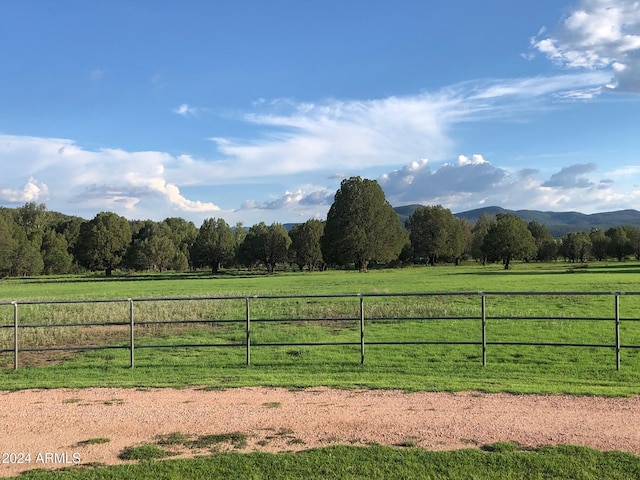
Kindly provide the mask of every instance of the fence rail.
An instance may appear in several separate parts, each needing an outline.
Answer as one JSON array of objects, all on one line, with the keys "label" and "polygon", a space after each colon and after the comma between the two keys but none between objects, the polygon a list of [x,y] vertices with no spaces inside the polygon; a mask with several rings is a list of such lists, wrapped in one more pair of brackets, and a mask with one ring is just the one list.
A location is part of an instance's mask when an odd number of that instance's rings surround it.
[{"label": "fence rail", "polygon": [[[640,292],[517,292],[495,291],[491,292],[424,292],[302,295],[275,295],[171,297],[79,300],[32,300],[0,302],[0,309],[8,306],[13,308],[12,323],[2,322],[4,317],[0,314],[0,330],[12,329],[13,335],[13,349],[0,349],[0,354],[13,353],[13,367],[16,371],[19,366],[19,353],[25,352],[74,351],[118,349],[130,350],[130,368],[135,368],[135,353],[136,349],[215,347],[243,348],[246,352],[246,364],[250,365],[252,348],[265,347],[303,346],[307,347],[330,346],[360,346],[360,363],[365,364],[366,345],[475,345],[482,348],[482,366],[487,365],[487,346],[522,346],[608,348],[615,351],[615,366],[618,371],[621,365],[621,350],[626,349],[640,349],[640,345],[623,344],[620,330],[621,322],[640,322],[640,318],[636,316],[622,316],[620,302],[621,297],[640,297]],[[526,341],[488,340],[488,321],[546,321],[550,320],[563,322],[572,321],[611,322],[615,339],[614,343],[552,342],[532,342]],[[488,300],[519,296],[540,297],[611,297],[612,316],[576,316],[488,315]],[[366,323],[385,322],[401,322],[406,320],[427,322],[436,320],[469,321],[479,321],[480,339],[460,340],[394,340],[388,341],[366,340]],[[359,330],[359,341],[310,342],[257,342],[252,337],[252,325],[262,323],[329,322],[354,322]],[[244,324],[245,337],[243,342],[212,343],[136,344],[136,328],[147,325],[206,324],[233,324]],[[475,298],[479,308],[477,315],[444,315],[412,317],[381,316],[367,315],[366,299],[461,297]],[[98,326],[109,327],[119,326],[128,328],[128,343],[120,345],[97,345],[30,347],[20,348],[20,332],[27,329],[37,329]],[[126,317],[122,321],[94,322],[20,323],[20,306],[41,305],[56,306],[73,304],[120,304],[128,307]],[[243,302],[243,315],[236,318],[146,320],[136,321],[136,306],[147,303],[168,302],[188,302],[192,301]],[[334,317],[302,317],[290,316],[271,318],[252,316],[252,305],[271,300],[292,300],[327,301],[331,299],[347,299],[356,301],[357,315]]]}]

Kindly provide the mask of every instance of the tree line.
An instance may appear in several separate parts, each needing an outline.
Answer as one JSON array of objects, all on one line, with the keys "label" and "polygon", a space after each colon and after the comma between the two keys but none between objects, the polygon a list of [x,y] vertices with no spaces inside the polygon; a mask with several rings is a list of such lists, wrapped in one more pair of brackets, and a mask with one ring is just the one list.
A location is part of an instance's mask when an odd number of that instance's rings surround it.
[{"label": "tree line", "polygon": [[527,222],[511,214],[483,215],[474,223],[455,217],[451,211],[439,205],[419,207],[403,225],[376,181],[354,177],[341,182],[325,220],[311,219],[296,225],[288,232],[280,222],[266,225],[263,221],[246,229],[240,222],[231,227],[221,218],[206,218],[198,229],[194,223],[178,217],[167,218],[163,221],[129,220],[112,212],[101,212],[89,220],[48,211],[44,204],[28,203],[16,209],[0,208],[0,276],[79,273],[89,271],[104,271],[107,277],[116,269],[136,271],[181,271],[207,269],[216,274],[222,268],[263,268],[273,273],[279,265],[293,265],[309,271],[331,267],[353,267],[366,271],[371,264],[397,266],[418,263],[456,263],[471,259],[483,264],[500,262],[507,270],[513,261],[548,261],[562,259],[572,262],[615,258],[621,261],[632,255],[640,261],[640,228],[632,226],[613,227],[605,231],[598,230],[570,233],[559,239],[552,237],[546,227],[534,221]]}]

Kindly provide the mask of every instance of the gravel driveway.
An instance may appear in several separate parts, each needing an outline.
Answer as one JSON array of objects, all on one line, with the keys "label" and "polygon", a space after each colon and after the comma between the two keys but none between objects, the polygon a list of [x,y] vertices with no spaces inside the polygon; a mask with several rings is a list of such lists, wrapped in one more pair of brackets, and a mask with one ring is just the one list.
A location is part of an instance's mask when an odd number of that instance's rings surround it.
[{"label": "gravel driveway", "polygon": [[[475,392],[445,393],[368,390],[342,390],[319,388],[294,391],[278,388],[244,388],[209,391],[197,388],[175,389],[137,389],[89,388],[84,389],[26,390],[0,393],[0,450],[1,454],[0,476],[9,476],[33,468],[58,468],[76,463],[123,464],[118,455],[124,448],[157,441],[159,436],[178,432],[195,436],[240,432],[247,435],[247,444],[241,451],[293,451],[336,444],[418,445],[433,450],[468,448],[501,441],[509,441],[528,446],[559,444],[584,445],[603,450],[621,450],[640,454],[640,396],[621,398],[488,394]],[[203,451],[176,447],[181,456],[190,456]],[[99,438],[110,440],[105,443],[91,443]]]}]

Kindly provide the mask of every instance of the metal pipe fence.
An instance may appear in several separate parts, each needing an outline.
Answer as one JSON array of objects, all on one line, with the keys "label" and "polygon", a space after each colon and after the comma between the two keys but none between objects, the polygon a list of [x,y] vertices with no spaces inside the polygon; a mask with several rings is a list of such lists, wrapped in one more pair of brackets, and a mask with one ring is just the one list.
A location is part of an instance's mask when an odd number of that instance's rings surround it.
[{"label": "metal pipe fence", "polygon": [[[621,323],[640,322],[640,316],[621,316],[621,297],[640,297],[640,292],[422,292],[307,295],[279,295],[172,297],[82,300],[32,300],[0,302],[0,332],[12,330],[13,348],[0,349],[0,354],[13,353],[13,369],[18,370],[20,353],[31,352],[125,349],[129,351],[129,367],[135,368],[135,350],[161,348],[229,347],[246,349],[245,362],[250,366],[252,348],[296,346],[307,347],[334,346],[360,346],[360,364],[365,364],[366,345],[464,345],[481,347],[482,366],[487,365],[487,350],[489,346],[520,346],[598,348],[612,349],[615,354],[615,366],[618,371],[621,366],[621,350],[626,349],[640,349],[640,344],[622,343]],[[603,342],[498,340],[488,340],[488,323],[496,324],[504,321],[611,322],[613,343]],[[514,299],[525,296],[540,298],[561,298],[599,297],[612,302],[611,315],[595,315],[585,316],[489,314],[491,308],[499,300],[507,298]],[[459,340],[371,340],[365,335],[366,325],[395,324],[407,321],[429,322],[443,320],[457,322],[478,321],[478,338]],[[258,341],[254,339],[252,326],[262,323],[295,323],[299,322],[339,322],[351,324],[359,331],[359,338],[352,341],[319,342],[299,341],[292,342]],[[205,324],[239,324],[244,326],[243,341],[207,343],[137,344],[136,330],[146,326],[179,325],[195,326]],[[113,327],[118,326],[128,329],[127,342],[119,345],[21,346],[21,333],[28,329]],[[48,306],[54,308],[64,305],[81,305],[86,304],[122,305],[126,307],[126,317],[118,321],[56,322],[21,321],[21,307],[34,306]],[[232,318],[219,318],[147,320],[136,320],[136,314],[143,304],[199,302],[211,301],[220,303],[237,302],[243,305]],[[458,315],[433,314],[427,315],[392,315],[382,308],[383,315],[375,314],[380,308],[372,308],[374,303],[390,299],[437,298],[451,299],[455,297],[471,299],[477,310],[474,314]],[[351,315],[323,316],[274,315],[268,303],[276,300],[293,301],[305,300],[309,303],[343,301],[354,302]],[[270,313],[263,317],[252,308],[262,304]],[[4,315],[4,306],[12,313]],[[631,305],[630,312],[636,305]]]}]

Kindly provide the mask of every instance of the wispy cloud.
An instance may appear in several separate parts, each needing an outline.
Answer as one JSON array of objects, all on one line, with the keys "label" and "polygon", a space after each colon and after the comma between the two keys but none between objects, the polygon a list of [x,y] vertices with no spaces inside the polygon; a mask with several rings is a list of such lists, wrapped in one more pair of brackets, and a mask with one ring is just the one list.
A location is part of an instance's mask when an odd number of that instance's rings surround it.
[{"label": "wispy cloud", "polygon": [[275,103],[260,103],[261,110],[245,115],[244,120],[264,128],[265,134],[245,140],[220,137],[212,138],[223,157],[212,167],[222,170],[226,176],[239,172],[244,176],[283,175],[315,171],[323,171],[330,175],[336,172],[355,171],[365,168],[401,165],[412,159],[428,157],[438,162],[452,157],[454,143],[450,137],[451,128],[460,123],[490,119],[500,121],[524,118],[535,109],[549,108],[557,93],[585,91],[598,87],[608,80],[608,76],[600,71],[557,76],[461,83],[432,93],[426,92],[418,95],[365,101],[332,100],[321,103],[297,103],[290,101]]},{"label": "wispy cloud", "polygon": [[180,106],[173,110],[173,112],[177,114],[185,117],[189,116],[193,116],[197,114],[198,110],[198,109],[189,105],[185,103],[180,105]]},{"label": "wispy cloud", "polygon": [[93,82],[98,82],[102,80],[105,74],[104,70],[99,68],[98,68],[91,70],[90,77]]},{"label": "wispy cloud", "polygon": [[635,0],[582,0],[557,28],[549,31],[542,29],[537,36],[531,39],[532,47],[545,55],[555,63],[570,68],[580,68],[589,70],[608,69],[615,79],[611,87],[627,92],[640,92],[640,4]]}]

